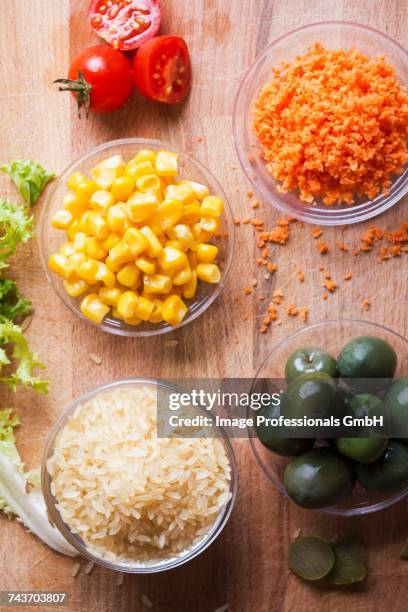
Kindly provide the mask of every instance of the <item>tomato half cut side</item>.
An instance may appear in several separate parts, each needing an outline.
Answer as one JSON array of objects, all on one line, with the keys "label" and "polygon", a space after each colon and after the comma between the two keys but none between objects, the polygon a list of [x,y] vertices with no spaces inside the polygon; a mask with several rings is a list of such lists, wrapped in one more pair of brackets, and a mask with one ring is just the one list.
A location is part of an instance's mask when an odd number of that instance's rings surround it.
[{"label": "tomato half cut side", "polygon": [[183,38],[176,36],[159,36],[147,42],[139,48],[134,58],[133,65],[133,76],[135,84],[141,93],[149,99],[171,104],[179,102],[185,98],[190,90],[191,80],[191,62],[187,45]]},{"label": "tomato half cut side", "polygon": [[151,38],[155,36],[159,29],[161,22],[161,8],[159,0],[92,0],[88,12],[89,23],[98,36],[104,39],[116,49],[127,51],[135,49]]}]

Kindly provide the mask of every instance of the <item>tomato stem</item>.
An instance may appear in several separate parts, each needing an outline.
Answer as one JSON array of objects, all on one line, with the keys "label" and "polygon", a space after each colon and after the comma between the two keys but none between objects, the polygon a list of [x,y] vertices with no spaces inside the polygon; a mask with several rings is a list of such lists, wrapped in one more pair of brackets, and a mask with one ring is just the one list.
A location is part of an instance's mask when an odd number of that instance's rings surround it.
[{"label": "tomato stem", "polygon": [[78,115],[81,119],[81,110],[83,106],[85,107],[86,117],[87,119],[89,115],[90,99],[90,94],[92,90],[92,85],[87,82],[82,71],[78,71],[78,77],[76,80],[68,79],[58,79],[52,82],[64,85],[63,87],[59,87],[59,91],[68,91],[77,93],[77,97]]}]

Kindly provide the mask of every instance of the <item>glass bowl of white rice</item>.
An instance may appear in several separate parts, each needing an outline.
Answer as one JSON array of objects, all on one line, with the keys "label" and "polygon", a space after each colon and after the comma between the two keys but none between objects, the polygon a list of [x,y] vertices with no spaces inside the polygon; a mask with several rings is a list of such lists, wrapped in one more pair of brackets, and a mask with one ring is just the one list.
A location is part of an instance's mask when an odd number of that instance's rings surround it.
[{"label": "glass bowl of white rice", "polygon": [[203,552],[219,535],[227,523],[236,498],[237,470],[233,449],[224,431],[218,428],[216,437],[157,437],[157,405],[158,391],[171,387],[170,383],[150,379],[138,378],[119,381],[96,388],[71,403],[54,425],[46,444],[42,466],[42,487],[50,519],[66,539],[83,556],[110,569],[130,573],[154,573],[174,568],[187,562]]}]

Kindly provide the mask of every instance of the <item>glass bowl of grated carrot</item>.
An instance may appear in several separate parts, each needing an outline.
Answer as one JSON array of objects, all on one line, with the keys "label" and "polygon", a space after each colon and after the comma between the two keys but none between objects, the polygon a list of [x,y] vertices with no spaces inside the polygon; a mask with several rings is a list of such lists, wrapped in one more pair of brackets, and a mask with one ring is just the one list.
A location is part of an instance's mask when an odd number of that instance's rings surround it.
[{"label": "glass bowl of grated carrot", "polygon": [[[285,376],[285,366],[290,356],[304,347],[319,347],[337,359],[341,350],[350,340],[363,336],[371,336],[385,341],[393,348],[397,356],[396,378],[408,378],[408,340],[397,333],[381,325],[366,321],[339,319],[312,324],[292,334],[275,346],[260,367],[255,377],[253,385],[264,384],[268,380],[276,386],[282,390],[286,389]],[[342,501],[329,507],[314,508],[319,512],[331,515],[344,516],[356,516],[376,512],[394,504],[408,496],[408,488],[394,492],[377,492],[365,490],[357,480],[352,492]],[[252,449],[259,465],[273,486],[285,497],[289,497],[284,485],[284,473],[286,468],[295,457],[282,456],[272,451],[261,442],[254,427],[248,427],[248,433]],[[330,445],[328,439],[317,439],[313,448]]]},{"label": "glass bowl of grated carrot", "polygon": [[272,42],[255,61],[246,74],[237,93],[234,110],[234,138],[239,161],[250,182],[265,200],[288,216],[319,225],[340,225],[360,222],[376,216],[396,204],[408,191],[407,139],[408,135],[408,97],[405,89],[408,83],[408,52],[388,35],[370,27],[350,22],[331,21],[311,24],[292,31]]},{"label": "glass bowl of grated carrot", "polygon": [[[42,265],[49,281],[58,296],[71,311],[85,321],[107,332],[128,337],[147,337],[164,334],[185,325],[199,317],[216,299],[224,288],[233,258],[234,226],[231,208],[220,184],[204,165],[176,147],[156,140],[140,138],[130,138],[107,142],[88,151],[66,168],[54,185],[41,212],[39,243]],[[178,245],[175,233],[171,244],[169,234],[183,228],[197,249],[200,244],[210,251],[212,262],[204,265],[209,269],[216,270],[217,277],[204,282],[198,272],[199,255],[193,260],[194,253],[186,246],[181,254],[197,283],[189,296],[185,290],[187,284],[179,285],[175,280],[175,273],[168,271],[170,288],[152,286],[151,283],[166,279],[160,262],[146,249],[115,268],[107,263],[116,243],[104,246],[112,236],[121,243],[125,240],[125,235],[114,231],[108,214],[119,207],[124,208],[126,217],[124,231],[130,227],[134,237],[147,229],[148,235],[162,242],[161,254],[167,244]],[[114,292],[126,297],[130,295],[141,304],[161,303],[162,312],[167,297],[174,294],[181,305],[181,316],[172,321],[167,317],[140,316],[122,317]],[[171,215],[178,213],[177,220],[161,233],[150,228],[153,213],[139,221],[139,217],[130,218],[130,200],[141,195],[142,199],[135,202],[135,214],[140,215],[145,195],[157,200],[154,211],[162,205],[172,204],[173,209],[166,212],[168,219],[174,220]],[[70,252],[76,258],[81,257],[111,277],[108,267],[116,275],[115,287],[109,279],[94,283],[94,277],[87,279],[76,266],[73,274],[64,277],[66,260],[70,261]],[[191,232],[198,226],[202,227],[202,205],[205,199],[219,202],[222,212],[214,221],[214,230],[192,236]],[[152,161],[134,161],[139,157],[156,159],[160,152],[176,161],[175,175],[162,178],[145,172],[155,172]],[[163,195],[183,183],[188,183],[188,204],[177,200],[175,195],[165,202]],[[108,236],[95,239],[96,233],[89,229],[89,215],[93,215],[100,223],[108,226]],[[113,194],[114,183],[123,179],[130,180],[132,192],[127,200],[123,194]],[[149,178],[161,180],[161,186],[156,192],[139,186],[139,180]],[[84,204],[79,199],[79,190],[91,184],[92,194]],[[119,275],[128,268],[139,275],[133,280]],[[84,304],[91,295],[94,303],[87,314]],[[96,245],[102,247],[102,256],[87,249]],[[151,170],[144,169],[141,177],[132,178],[132,172],[142,172],[141,166],[149,166]],[[64,232],[64,217],[67,213],[73,217]],[[77,234],[86,241],[84,246],[76,245]],[[82,219],[88,214],[87,229],[82,229]],[[77,176],[81,182],[75,187],[70,184]],[[85,289],[75,290],[79,283],[85,284]],[[112,181],[111,174],[117,171],[118,177]],[[99,307],[98,317],[94,316],[96,308],[95,303]],[[105,179],[110,181],[110,186],[103,186]],[[106,200],[109,206],[101,208]],[[201,199],[197,191],[202,189]],[[149,278],[151,282],[147,292]]]}]

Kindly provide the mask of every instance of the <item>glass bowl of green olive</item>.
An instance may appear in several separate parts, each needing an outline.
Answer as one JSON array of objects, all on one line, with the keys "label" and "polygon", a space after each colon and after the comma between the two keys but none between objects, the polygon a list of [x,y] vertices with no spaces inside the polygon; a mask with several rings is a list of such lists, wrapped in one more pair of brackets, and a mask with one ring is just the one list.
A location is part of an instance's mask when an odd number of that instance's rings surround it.
[{"label": "glass bowl of green olive", "polygon": [[[283,494],[299,506],[333,515],[352,516],[375,512],[390,506],[408,496],[408,339],[381,325],[366,321],[350,320],[334,320],[313,324],[293,334],[274,347],[256,374],[254,385],[280,381],[282,400],[280,404],[262,407],[265,423],[259,424],[257,418],[249,429],[250,442],[257,461],[271,483]],[[347,423],[378,422],[372,419],[387,423],[381,434],[367,426],[344,434],[344,429],[336,436],[329,427],[327,435],[305,434],[305,430],[297,437],[292,433],[286,437],[271,425],[281,415],[292,418],[321,417]]]}]

